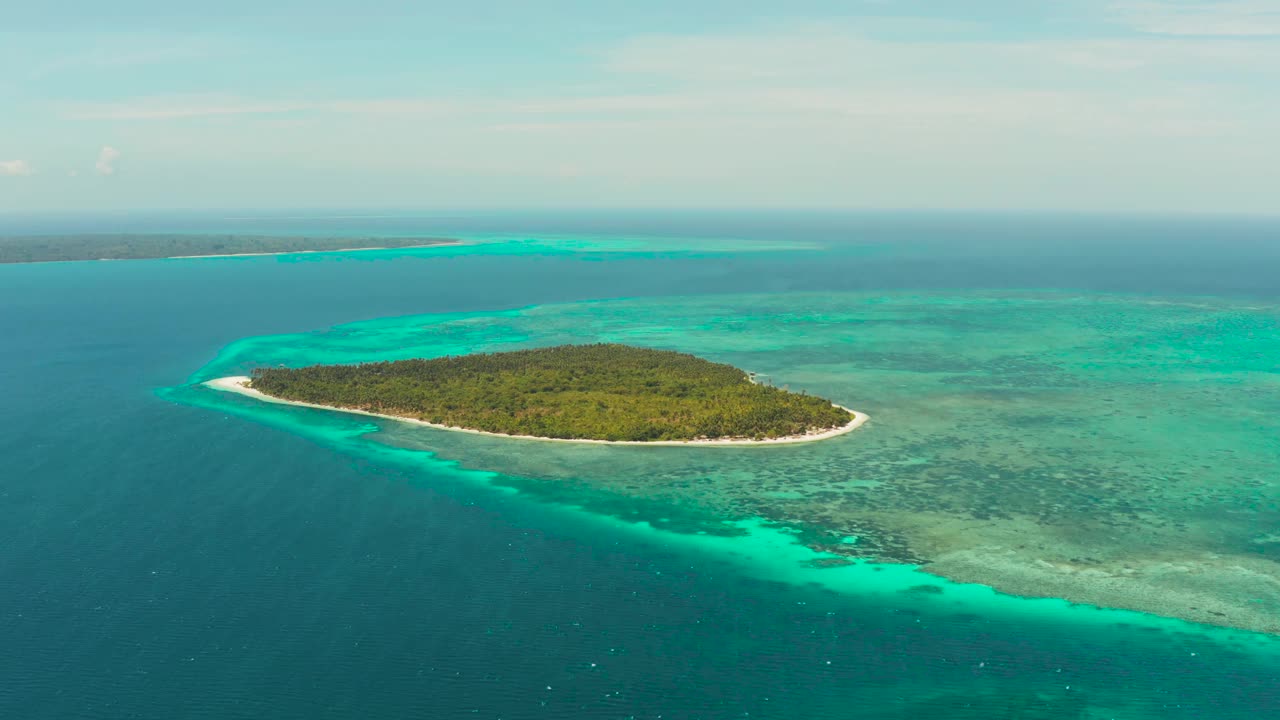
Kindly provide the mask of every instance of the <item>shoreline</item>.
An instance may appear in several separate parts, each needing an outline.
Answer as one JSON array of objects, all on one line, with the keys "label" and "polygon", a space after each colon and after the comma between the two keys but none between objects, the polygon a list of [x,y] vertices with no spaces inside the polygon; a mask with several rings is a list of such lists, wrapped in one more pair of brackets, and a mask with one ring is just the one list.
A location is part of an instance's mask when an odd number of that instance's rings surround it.
[{"label": "shoreline", "polygon": [[786,445],[821,441],[849,433],[859,428],[870,419],[867,414],[842,406],[836,405],[853,414],[853,419],[845,425],[818,433],[758,440],[744,439],[673,440],[657,441],[614,441],[594,439],[553,438],[525,435],[513,435],[439,424],[407,417],[375,413],[363,410],[283,399],[263,393],[245,385],[251,378],[247,376],[230,376],[202,382],[205,386],[219,391],[236,393],[265,402],[355,414],[398,421],[437,429],[512,439],[567,443],[642,446],[747,447],[753,446]]},{"label": "shoreline", "polygon": [[[285,255],[353,252],[383,250],[402,250],[463,245],[465,241],[457,240],[445,242],[438,242],[421,245],[411,245],[391,247],[360,247],[310,250],[290,250],[274,252],[235,253],[170,256],[155,259],[164,259],[168,260],[183,259],[278,256]],[[124,258],[98,258],[99,261],[119,260]]]}]

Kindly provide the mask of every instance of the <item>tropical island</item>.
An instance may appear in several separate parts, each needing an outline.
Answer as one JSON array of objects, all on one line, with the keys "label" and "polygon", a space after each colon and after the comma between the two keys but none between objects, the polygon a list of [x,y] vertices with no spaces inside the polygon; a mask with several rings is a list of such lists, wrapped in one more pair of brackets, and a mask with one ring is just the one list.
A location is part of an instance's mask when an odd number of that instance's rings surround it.
[{"label": "tropical island", "polygon": [[254,369],[252,377],[221,378],[207,383],[218,389],[244,393],[266,400],[387,417],[443,428],[507,436],[567,441],[651,444],[737,444],[803,442],[823,439],[852,431],[868,417],[821,398],[755,382],[750,374],[727,364],[714,363],[690,354],[613,344],[562,345],[530,350],[358,364]]},{"label": "tropical island", "polygon": [[457,240],[428,237],[325,237],[212,234],[130,234],[88,233],[84,234],[14,236],[0,237],[0,263],[31,263],[65,261],[180,258],[346,251],[419,247],[457,243]]}]

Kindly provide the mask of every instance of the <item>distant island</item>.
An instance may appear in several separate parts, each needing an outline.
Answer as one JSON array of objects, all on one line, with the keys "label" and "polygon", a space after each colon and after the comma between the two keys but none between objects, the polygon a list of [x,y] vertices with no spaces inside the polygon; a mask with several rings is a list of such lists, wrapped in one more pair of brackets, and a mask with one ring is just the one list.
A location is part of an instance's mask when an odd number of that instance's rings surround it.
[{"label": "distant island", "polygon": [[402,419],[443,428],[538,439],[651,444],[733,444],[802,442],[822,439],[850,431],[865,422],[866,416],[824,399],[753,382],[749,374],[730,365],[714,363],[690,354],[613,344],[569,345],[519,351],[348,365],[321,365],[298,368],[259,368],[249,377],[222,378],[208,383],[215,388],[245,393],[267,400]]},{"label": "distant island", "polygon": [[259,255],[350,250],[389,249],[454,244],[460,241],[450,239],[426,237],[315,237],[214,234],[89,234],[12,236],[0,238],[0,263],[30,263],[64,261],[144,259],[246,255]]}]

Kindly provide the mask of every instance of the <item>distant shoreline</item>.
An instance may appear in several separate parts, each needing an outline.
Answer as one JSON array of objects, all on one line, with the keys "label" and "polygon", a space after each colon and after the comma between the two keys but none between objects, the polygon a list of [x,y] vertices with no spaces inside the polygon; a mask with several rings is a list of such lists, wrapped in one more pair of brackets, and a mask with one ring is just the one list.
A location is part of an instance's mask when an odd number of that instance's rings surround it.
[{"label": "distant shoreline", "polygon": [[[269,252],[230,253],[212,254],[178,255],[155,259],[169,259],[167,260],[242,257],[270,256],[304,254],[352,252],[383,250],[400,250],[459,245],[464,243],[459,240],[442,240],[442,241],[425,244],[388,247],[361,247],[326,249],[302,250],[290,250]],[[99,261],[118,260],[121,258],[98,258]]]},{"label": "distant shoreline", "polygon": [[394,237],[372,236],[346,237],[316,236],[292,236],[192,233],[82,233],[59,235],[0,236],[0,264],[30,264],[56,262],[75,262],[220,258],[336,253],[379,250],[420,249],[461,245],[467,242],[455,238],[418,235]]},{"label": "distant shoreline", "polygon": [[817,433],[757,440],[747,439],[668,440],[664,441],[615,441],[594,439],[558,438],[497,433],[433,423],[408,417],[375,413],[357,409],[288,400],[266,394],[245,385],[252,379],[247,376],[230,376],[207,381],[202,384],[216,390],[236,393],[265,402],[341,412],[398,421],[437,429],[512,439],[567,443],[642,446],[667,446],[738,447],[795,444],[821,441],[849,433],[859,428],[870,418],[864,413],[837,405],[855,416],[846,425]]}]

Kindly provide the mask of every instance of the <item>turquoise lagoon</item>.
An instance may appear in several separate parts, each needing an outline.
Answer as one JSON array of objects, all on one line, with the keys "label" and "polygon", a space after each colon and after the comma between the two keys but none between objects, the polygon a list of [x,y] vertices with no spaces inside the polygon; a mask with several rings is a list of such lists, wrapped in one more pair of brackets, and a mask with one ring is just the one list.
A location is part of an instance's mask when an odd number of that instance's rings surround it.
[{"label": "turquoise lagoon", "polygon": [[[1264,529],[1280,522],[1269,480],[1280,474],[1280,387],[1272,359],[1280,355],[1280,314],[1265,305],[1069,294],[916,294],[791,293],[605,301],[531,307],[505,313],[407,317],[350,324],[315,333],[248,339],[231,345],[196,380],[233,374],[258,365],[340,363],[451,355],[572,342],[618,342],[687,351],[754,370],[781,385],[807,390],[872,414],[865,432],[803,447],[647,449],[520,443],[383,422],[368,438],[516,479],[509,484],[563,501],[578,486],[589,499],[571,500],[672,530],[691,529],[689,518],[673,522],[663,504],[706,514],[695,532],[741,533],[731,522],[757,517],[788,527],[819,553],[901,563],[928,563],[930,570],[1022,594],[1047,595],[1271,632],[1280,631],[1278,540]],[[261,414],[308,412],[294,409],[255,408]],[[646,509],[625,509],[628,499],[640,500]]]},{"label": "turquoise lagoon", "polygon": [[[8,396],[28,410],[6,450],[20,473],[10,484],[7,626],[32,662],[0,668],[20,680],[0,700],[32,717],[165,716],[213,706],[232,716],[506,717],[1243,718],[1280,710],[1277,573],[1280,457],[1280,291],[1267,271],[1273,226],[1240,220],[1206,227],[1152,220],[849,216],[675,217],[603,215],[449,220],[401,217],[378,222],[482,240],[464,248],[5,269],[6,328]],[[482,437],[308,409],[273,406],[203,388],[200,381],[274,363],[353,362],[597,340],[694,351],[868,412],[873,420],[859,432],[813,445],[748,448],[647,448],[563,445]],[[266,220],[264,227],[312,232],[326,221]]]}]

